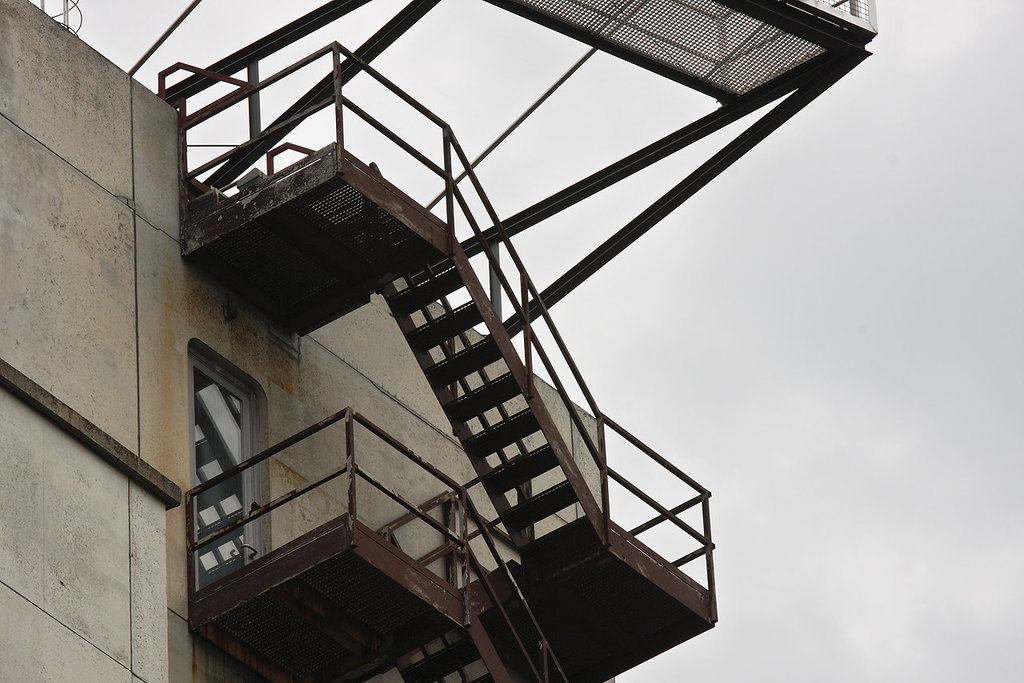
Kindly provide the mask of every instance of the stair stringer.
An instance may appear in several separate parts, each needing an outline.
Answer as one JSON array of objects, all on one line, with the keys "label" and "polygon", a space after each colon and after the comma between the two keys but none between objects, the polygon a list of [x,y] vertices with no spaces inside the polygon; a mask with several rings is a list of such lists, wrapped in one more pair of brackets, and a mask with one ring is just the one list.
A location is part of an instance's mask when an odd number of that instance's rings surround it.
[{"label": "stair stringer", "polygon": [[[461,246],[454,242],[450,259],[461,281],[480,313],[483,322],[516,384],[529,410],[537,421],[539,430],[550,447],[564,479],[570,486],[588,521],[599,539],[604,539],[604,521],[602,511],[576,463],[544,400],[531,387],[527,370],[499,316],[495,310]],[[408,317],[395,313],[396,319],[421,367],[426,371],[434,362],[428,350],[418,348],[408,337],[415,328]],[[466,448],[468,438],[474,436],[467,424],[448,415],[454,434]],[[488,495],[500,518],[505,522],[505,514],[510,508],[504,493],[488,491]],[[437,386],[431,381],[431,386],[442,407],[456,398],[446,386]],[[528,535],[515,530],[507,523],[506,528],[519,551],[532,540]],[[482,478],[493,469],[481,458],[469,457],[478,476]],[[385,298],[399,291],[395,286],[385,288]]]},{"label": "stair stringer", "polygon": [[[531,391],[526,368],[514,346],[502,320],[495,310],[488,295],[479,280],[461,246],[455,242],[451,258],[474,302],[480,310],[486,327],[518,385],[554,454],[565,477],[569,482],[583,511],[600,539],[604,539],[604,529],[603,514],[553,419],[544,401],[536,391]],[[461,441],[469,435],[465,426],[453,424],[453,428],[464,433],[456,435]],[[478,470],[478,477],[487,473]]]}]

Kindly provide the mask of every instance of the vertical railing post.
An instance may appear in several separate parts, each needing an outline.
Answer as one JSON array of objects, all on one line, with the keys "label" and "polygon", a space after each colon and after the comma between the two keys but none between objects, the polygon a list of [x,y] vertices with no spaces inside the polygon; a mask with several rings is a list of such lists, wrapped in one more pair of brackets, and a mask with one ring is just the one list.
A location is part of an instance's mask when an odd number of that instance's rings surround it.
[{"label": "vertical railing post", "polygon": [[342,78],[341,67],[341,61],[340,46],[337,42],[332,45],[332,58],[335,112],[336,139],[337,141],[337,158],[340,160],[344,145],[343,118]]},{"label": "vertical railing post", "polygon": [[449,232],[449,255],[454,254],[454,246],[456,241],[455,234],[454,203],[454,191],[455,187],[452,168],[452,156],[451,139],[452,135],[450,127],[444,126],[442,131],[445,180],[446,221]]},{"label": "vertical railing post", "polygon": [[190,605],[196,589],[196,578],[194,554],[194,548],[196,541],[196,528],[194,518],[194,498],[190,491],[185,493],[185,522],[186,526],[187,576],[187,585]]},{"label": "vertical railing post", "polygon": [[349,474],[348,506],[349,510],[349,531],[353,529],[356,516],[356,471],[354,437],[353,411],[351,407],[346,410],[345,422],[346,436],[346,451],[347,467]]},{"label": "vertical railing post", "polygon": [[604,535],[603,540],[605,544],[609,543],[610,535],[610,500],[608,478],[607,451],[606,438],[606,420],[604,414],[599,412],[597,416],[598,434],[598,452],[603,513]]},{"label": "vertical railing post", "polygon": [[530,312],[529,299],[529,283],[525,271],[520,270],[521,292],[521,305],[523,312],[524,353],[527,376],[527,398],[533,398],[534,394],[533,349],[533,335]]},{"label": "vertical railing post", "polygon": [[[262,132],[260,102],[260,91],[251,93],[248,98],[249,131],[250,139],[254,139]],[[259,64],[258,59],[252,59],[247,66],[247,80],[249,84],[255,88],[259,85]]]},{"label": "vertical railing post", "polygon": [[[180,221],[187,220],[189,208],[189,176],[188,153],[186,122],[186,100],[182,98],[175,103],[178,113],[179,151],[180,157],[179,161],[180,175]],[[164,87],[161,81],[161,90]]]},{"label": "vertical railing post", "polygon": [[497,316],[502,319],[502,307],[501,303],[502,293],[502,288],[498,273],[500,270],[500,242],[496,240],[489,247],[494,258],[492,265],[489,268],[489,293],[492,306]]},{"label": "vertical railing post", "polygon": [[703,534],[705,538],[705,552],[707,579],[707,587],[709,594],[712,621],[717,622],[718,618],[717,609],[717,602],[715,586],[713,555],[713,546],[710,516],[709,494],[705,492],[702,497]]},{"label": "vertical railing post", "polygon": [[464,626],[469,626],[471,609],[470,601],[469,556],[467,521],[467,508],[466,497],[469,493],[464,489],[458,491],[461,548],[460,547],[462,582],[461,588],[463,596],[464,619],[463,620]]}]

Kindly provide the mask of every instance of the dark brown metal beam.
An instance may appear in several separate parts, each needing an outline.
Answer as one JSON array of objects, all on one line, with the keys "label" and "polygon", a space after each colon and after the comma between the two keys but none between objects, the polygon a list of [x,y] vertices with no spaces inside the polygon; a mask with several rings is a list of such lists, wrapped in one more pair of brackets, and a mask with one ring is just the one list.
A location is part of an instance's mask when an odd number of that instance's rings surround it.
[{"label": "dark brown metal beam", "polygon": [[[555,304],[647,232],[784,123],[809,104],[865,58],[867,54],[860,54],[833,64],[829,72],[813,83],[804,86],[780,103],[649,207],[557,279],[539,295],[547,308]],[[505,322],[511,337],[522,330],[522,322],[516,314]],[[530,303],[530,317],[541,310],[539,303],[535,300]]]},{"label": "dark brown metal beam", "polygon": [[[263,58],[321,28],[367,3],[370,0],[333,0],[307,14],[211,65],[207,70],[221,74],[230,75],[247,68],[250,63]],[[185,79],[167,89],[167,101],[174,103],[178,99],[191,97],[219,82],[201,75],[196,75]]]},{"label": "dark brown metal beam", "polygon": [[[502,221],[504,227],[509,236],[513,236],[574,205],[728,126],[820,76],[830,58],[818,57],[794,69],[786,75],[752,91],[736,103],[725,105],[693,122],[546,198]],[[461,245],[469,257],[481,252],[484,246],[473,237]],[[488,241],[497,239],[498,229],[493,227],[483,232]]]},{"label": "dark brown metal beam", "polygon": [[[372,62],[436,5],[440,0],[413,0],[408,5],[357,49],[354,53],[365,62]],[[205,182],[212,187],[225,187],[232,182],[252,164],[277,145],[298,123],[283,127],[258,145],[254,145],[230,159]],[[331,96],[334,88],[334,73],[326,76],[267,127],[272,127],[319,101]],[[341,80],[343,84],[348,82],[359,72],[360,66],[348,58],[341,66]]]}]

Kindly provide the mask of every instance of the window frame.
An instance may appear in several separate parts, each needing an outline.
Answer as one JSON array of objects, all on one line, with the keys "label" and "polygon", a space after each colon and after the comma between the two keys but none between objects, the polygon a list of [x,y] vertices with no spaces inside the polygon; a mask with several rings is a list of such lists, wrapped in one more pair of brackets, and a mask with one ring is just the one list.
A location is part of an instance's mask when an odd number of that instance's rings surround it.
[{"label": "window frame", "polygon": [[[196,340],[191,340],[188,349],[188,415],[190,482],[193,487],[203,482],[198,473],[195,430],[197,426],[196,385],[196,372],[200,373],[240,401],[239,416],[239,460],[244,461],[259,452],[262,438],[264,395],[258,383]],[[233,569],[223,574],[228,576],[264,554],[269,541],[264,520],[260,519],[245,525],[240,536],[241,542],[254,548],[257,554],[241,547],[241,562]],[[267,492],[264,463],[260,463],[246,471],[241,478],[241,516],[251,509],[252,504],[263,502]],[[221,578],[206,579],[199,553],[194,557],[193,578],[197,590],[211,585]],[[200,502],[197,496],[192,502],[195,528],[187,531],[195,535],[200,525]]]}]

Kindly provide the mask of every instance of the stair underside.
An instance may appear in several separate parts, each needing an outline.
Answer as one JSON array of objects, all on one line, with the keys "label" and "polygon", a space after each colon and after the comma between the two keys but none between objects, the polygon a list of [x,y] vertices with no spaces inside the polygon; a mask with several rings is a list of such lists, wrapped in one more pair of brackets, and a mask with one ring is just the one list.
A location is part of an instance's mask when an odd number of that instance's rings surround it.
[{"label": "stair underside", "polygon": [[715,618],[713,605],[707,591],[613,524],[609,547],[601,545],[589,525],[576,521],[532,543],[522,551],[527,573],[524,589],[527,599],[571,681],[601,683],[713,627]]},{"label": "stair underside", "polygon": [[357,669],[387,669],[401,654],[421,646],[462,622],[462,599],[459,593],[357,521],[349,531],[347,515],[343,515],[190,596],[190,627],[250,664],[267,678],[312,675],[329,677]]},{"label": "stair underside", "polygon": [[400,274],[440,259],[447,246],[445,225],[402,192],[352,156],[331,146],[230,199],[223,199],[184,221],[182,232],[182,255],[206,270],[266,313],[288,332],[307,333],[366,303],[371,293]]}]

